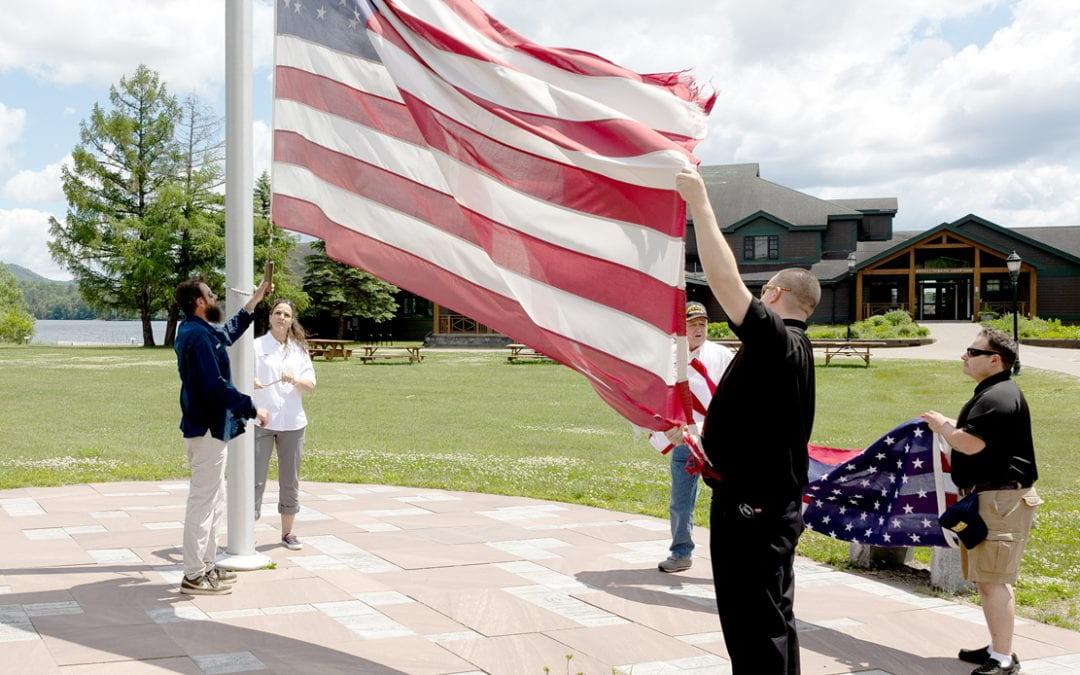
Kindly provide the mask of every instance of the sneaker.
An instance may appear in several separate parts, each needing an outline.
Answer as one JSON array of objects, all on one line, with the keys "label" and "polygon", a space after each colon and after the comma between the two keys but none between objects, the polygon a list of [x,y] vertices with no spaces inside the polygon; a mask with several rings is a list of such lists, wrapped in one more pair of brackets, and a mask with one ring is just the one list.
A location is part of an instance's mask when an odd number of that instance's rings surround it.
[{"label": "sneaker", "polygon": [[1015,675],[1021,672],[1020,663],[1014,655],[1010,667],[1003,667],[996,659],[988,658],[982,665],[971,671],[972,675]]},{"label": "sneaker", "polygon": [[673,555],[658,564],[658,569],[663,572],[668,573],[680,572],[689,569],[692,565],[692,559],[689,557],[678,557]]},{"label": "sneaker", "polygon": [[[981,665],[990,659],[990,650],[988,645],[977,649],[960,649],[958,657],[961,661]],[[1020,663],[1017,655],[1013,652],[1012,657],[1014,663]]]},{"label": "sneaker", "polygon": [[988,645],[977,649],[961,649],[957,657],[962,661],[979,665],[985,663],[990,657],[990,650]]},{"label": "sneaker", "polygon": [[231,594],[233,588],[222,584],[208,574],[204,574],[193,580],[184,577],[180,586],[180,593],[188,595],[222,595]]},{"label": "sneaker", "polygon": [[293,533],[288,533],[282,536],[282,545],[291,550],[301,550],[303,546],[299,539]]},{"label": "sneaker", "polygon": [[207,574],[221,585],[226,586],[231,586],[236,583],[238,575],[234,572],[215,566]]}]

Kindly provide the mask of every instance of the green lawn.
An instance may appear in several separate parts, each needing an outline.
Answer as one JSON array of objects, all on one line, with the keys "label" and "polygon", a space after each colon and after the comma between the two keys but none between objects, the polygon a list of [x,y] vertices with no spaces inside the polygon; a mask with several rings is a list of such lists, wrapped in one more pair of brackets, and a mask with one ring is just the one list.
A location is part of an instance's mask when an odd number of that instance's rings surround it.
[{"label": "green lawn", "polygon": [[[319,389],[306,402],[311,421],[303,470],[304,479],[396,484],[523,495],[667,517],[668,480],[665,462],[643,439],[635,441],[627,425],[597,399],[581,377],[562,367],[544,363],[506,364],[504,355],[492,352],[431,353],[423,364],[392,363],[316,362]],[[109,348],[0,347],[0,488],[111,480],[156,480],[186,475],[178,428],[178,381],[172,352],[165,349]],[[1024,614],[1076,629],[1080,624],[1080,455],[1073,450],[1080,431],[1080,379],[1028,369],[1020,380],[1033,410],[1041,478],[1038,488],[1047,500],[1025,559],[1017,598]],[[954,416],[973,388],[956,363],[879,360],[868,369],[851,363],[818,368],[818,411],[813,441],[836,447],[862,447],[896,424],[931,407]],[[838,565],[846,562],[846,545],[808,532],[799,548],[802,554]],[[707,525],[707,489],[696,513],[699,524]]]}]

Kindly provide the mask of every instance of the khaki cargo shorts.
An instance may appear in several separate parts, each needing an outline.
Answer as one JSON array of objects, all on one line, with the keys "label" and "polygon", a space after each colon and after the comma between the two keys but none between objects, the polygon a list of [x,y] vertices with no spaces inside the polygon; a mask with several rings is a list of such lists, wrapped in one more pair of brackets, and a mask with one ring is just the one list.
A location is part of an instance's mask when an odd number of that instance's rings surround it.
[{"label": "khaki cargo shorts", "polygon": [[1036,507],[1043,502],[1033,487],[1018,489],[979,492],[979,513],[987,525],[988,533],[987,539],[969,550],[961,545],[961,562],[965,579],[974,582],[1014,584],[1017,579],[1021,556],[1034,520]]}]

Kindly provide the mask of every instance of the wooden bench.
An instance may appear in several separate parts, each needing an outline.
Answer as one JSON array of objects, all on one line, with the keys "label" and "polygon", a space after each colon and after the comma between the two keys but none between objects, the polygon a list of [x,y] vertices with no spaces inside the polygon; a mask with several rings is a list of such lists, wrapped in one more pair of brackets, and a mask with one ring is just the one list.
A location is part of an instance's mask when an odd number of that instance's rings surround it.
[{"label": "wooden bench", "polygon": [[515,343],[506,345],[510,352],[507,358],[508,363],[514,363],[520,361],[553,361],[550,357],[523,344]]},{"label": "wooden bench", "polygon": [[887,344],[883,342],[855,341],[811,341],[812,348],[825,348],[825,366],[829,365],[834,357],[853,357],[862,359],[867,368],[871,358],[871,349],[875,347],[883,347]]},{"label": "wooden bench", "polygon": [[363,355],[359,355],[358,358],[362,364],[378,360],[385,360],[402,359],[407,358],[410,364],[423,362],[424,356],[421,351],[422,347],[415,346],[390,347],[375,345],[362,345]]},{"label": "wooden bench", "polygon": [[335,358],[339,357],[346,360],[350,358],[353,350],[345,346],[349,344],[349,340],[336,340],[330,339],[308,338],[308,353],[311,358],[323,357],[326,361],[331,361]]}]

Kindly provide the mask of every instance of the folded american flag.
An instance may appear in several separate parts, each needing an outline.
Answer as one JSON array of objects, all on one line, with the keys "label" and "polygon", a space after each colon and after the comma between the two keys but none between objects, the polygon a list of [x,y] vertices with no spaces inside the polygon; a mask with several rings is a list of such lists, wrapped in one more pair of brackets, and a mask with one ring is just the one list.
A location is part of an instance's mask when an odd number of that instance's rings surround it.
[{"label": "folded american flag", "polygon": [[279,0],[276,13],[273,193],[273,219],[277,225],[324,239],[330,256],[473,318],[579,371],[610,406],[639,426],[660,430],[688,417],[686,379],[672,358],[674,338],[685,335],[684,243],[685,207],[673,187],[679,169],[698,163],[690,151],[703,136],[713,97],[703,97],[685,73],[642,75],[581,51],[542,47],[507,29],[469,0]]},{"label": "folded american flag", "polygon": [[861,452],[810,446],[810,482],[803,496],[803,520],[809,528],[834,538],[877,546],[956,546],[955,538],[938,524],[938,516],[957,499],[957,490],[950,476],[948,448],[921,419],[913,419],[895,428]]}]

